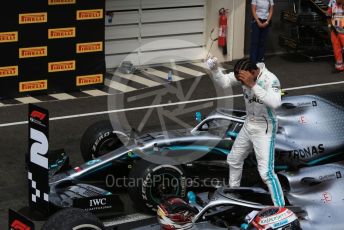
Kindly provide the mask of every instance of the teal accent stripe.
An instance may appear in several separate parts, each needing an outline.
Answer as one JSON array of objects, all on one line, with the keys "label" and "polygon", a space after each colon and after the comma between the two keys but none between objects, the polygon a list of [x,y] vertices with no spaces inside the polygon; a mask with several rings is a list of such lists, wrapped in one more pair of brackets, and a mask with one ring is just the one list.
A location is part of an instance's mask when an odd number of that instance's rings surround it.
[{"label": "teal accent stripe", "polygon": [[277,179],[273,174],[274,168],[273,170],[274,162],[274,147],[275,139],[276,127],[276,123],[270,108],[267,108],[268,114],[273,126],[272,135],[270,142],[269,164],[268,175],[272,183],[272,185],[275,195],[278,197],[275,197],[278,206],[283,206],[279,185],[278,187],[277,183]]},{"label": "teal accent stripe", "polygon": [[84,177],[88,175],[92,174],[96,172],[106,168],[112,166],[112,163],[108,163],[100,167],[96,168],[92,171],[90,171],[84,174],[80,175],[80,177]]},{"label": "teal accent stripe", "polygon": [[284,170],[288,169],[288,166],[284,165],[277,165],[273,168],[280,170]]},{"label": "teal accent stripe", "polygon": [[[189,146],[172,146],[168,147],[169,150],[180,151],[184,150],[195,151],[210,152],[211,150],[212,149],[207,146],[200,146],[193,145]],[[231,151],[226,149],[220,148],[213,148],[213,149],[218,151],[226,155],[228,155],[230,152]]]},{"label": "teal accent stripe", "polygon": [[311,161],[306,163],[306,165],[311,166],[318,163],[322,161],[336,156],[339,155],[344,154],[341,152],[339,153],[337,153],[329,155],[316,159],[315,159]]},{"label": "teal accent stripe", "polygon": [[228,131],[227,134],[227,136],[233,137],[237,137],[238,135],[238,133],[232,131]]},{"label": "teal accent stripe", "polygon": [[[210,152],[212,149],[207,146],[201,146],[192,145],[188,146],[171,146],[164,148],[162,148],[162,150],[181,151],[195,151],[206,152]],[[212,152],[212,154],[222,154],[226,155],[230,154],[230,150],[216,147],[217,148],[213,148],[213,150],[217,150],[219,152]],[[154,155],[155,151],[145,151],[146,154]],[[133,158],[138,158],[139,156],[135,154],[134,153],[133,155],[129,157]]]},{"label": "teal accent stripe", "polygon": [[[312,166],[318,163],[331,158],[336,156],[344,154],[343,152],[338,152],[340,153],[337,153],[329,155],[316,159],[313,160],[309,162],[305,163],[308,166]],[[284,165],[277,165],[276,164],[275,169],[281,170],[285,170],[288,169],[288,166]]]}]

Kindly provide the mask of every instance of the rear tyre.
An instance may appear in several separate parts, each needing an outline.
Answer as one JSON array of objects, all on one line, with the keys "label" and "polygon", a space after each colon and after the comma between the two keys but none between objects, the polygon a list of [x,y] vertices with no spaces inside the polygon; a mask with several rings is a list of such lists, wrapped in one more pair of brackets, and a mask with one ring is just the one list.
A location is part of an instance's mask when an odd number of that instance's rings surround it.
[{"label": "rear tyre", "polygon": [[96,123],[87,128],[81,139],[81,143],[80,147],[82,156],[85,162],[97,158],[110,152],[122,146],[123,145],[121,141],[118,137],[109,120],[104,120]]},{"label": "rear tyre", "polygon": [[48,219],[43,226],[41,230],[104,230],[105,228],[98,218],[91,213],[81,209],[73,208],[68,208],[57,212]]},{"label": "rear tyre", "polygon": [[157,210],[157,206],[161,203],[166,199],[170,197],[176,197],[185,198],[186,194],[186,179],[183,171],[181,167],[169,165],[159,165],[148,162],[144,160],[139,160],[134,166],[129,175],[130,182],[135,182],[133,186],[129,186],[128,193],[130,197],[134,204],[139,210],[147,212],[154,212]]}]

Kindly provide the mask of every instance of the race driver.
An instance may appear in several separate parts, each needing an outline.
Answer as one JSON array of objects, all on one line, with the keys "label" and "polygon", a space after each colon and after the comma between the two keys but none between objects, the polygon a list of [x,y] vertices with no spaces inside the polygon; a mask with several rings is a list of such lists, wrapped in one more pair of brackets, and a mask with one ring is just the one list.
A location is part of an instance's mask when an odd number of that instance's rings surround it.
[{"label": "race driver", "polygon": [[335,65],[335,69],[338,71],[344,71],[343,58],[342,54],[342,50],[344,46],[344,0],[330,0],[327,15],[328,13],[328,26],[330,30],[331,34],[331,40],[333,48],[335,60],[336,61]]},{"label": "race driver", "polygon": [[237,84],[242,84],[247,114],[245,122],[234,143],[231,152],[227,158],[230,170],[230,178],[229,183],[230,187],[239,187],[242,175],[243,165],[245,159],[253,148],[256,155],[259,173],[263,181],[267,185],[271,195],[272,200],[275,206],[284,206],[285,204],[283,193],[278,179],[274,171],[274,147],[277,124],[275,109],[281,105],[281,92],[280,83],[276,76],[267,69],[263,63],[253,64],[247,59],[239,60],[234,67],[234,71],[228,74],[224,74],[220,71],[215,57],[210,57],[207,61],[207,67],[211,70],[216,82],[224,88]]}]

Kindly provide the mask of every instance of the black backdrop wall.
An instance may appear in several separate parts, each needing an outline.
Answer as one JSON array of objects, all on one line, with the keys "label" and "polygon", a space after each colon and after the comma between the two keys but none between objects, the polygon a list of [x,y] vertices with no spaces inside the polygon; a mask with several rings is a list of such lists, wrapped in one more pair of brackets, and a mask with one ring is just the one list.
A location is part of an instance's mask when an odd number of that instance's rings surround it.
[{"label": "black backdrop wall", "polygon": [[105,0],[28,0],[24,1],[12,0],[6,3],[6,9],[0,15],[0,97],[12,97],[24,95],[57,91],[71,91],[91,85],[103,85],[103,77],[105,73],[104,36],[104,22]]}]

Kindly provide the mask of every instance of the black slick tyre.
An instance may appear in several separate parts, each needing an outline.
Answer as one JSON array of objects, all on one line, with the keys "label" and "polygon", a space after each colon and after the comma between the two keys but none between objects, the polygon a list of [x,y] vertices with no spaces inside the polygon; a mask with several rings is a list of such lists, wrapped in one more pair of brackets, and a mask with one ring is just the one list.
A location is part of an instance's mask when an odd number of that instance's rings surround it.
[{"label": "black slick tyre", "polygon": [[45,223],[42,228],[42,230],[104,230],[105,228],[98,218],[91,213],[81,209],[75,208],[67,208],[59,211],[52,215]]},{"label": "black slick tyre", "polygon": [[166,198],[171,197],[179,197],[184,198],[186,195],[186,179],[183,171],[181,167],[177,166],[167,165],[159,165],[143,160],[139,160],[134,166],[129,175],[129,180],[133,182],[134,186],[128,186],[128,193],[130,197],[134,204],[139,210],[147,212],[155,212],[158,205],[163,202]]},{"label": "black slick tyre", "polygon": [[111,124],[109,120],[104,120],[96,123],[87,128],[81,139],[80,147],[82,156],[85,162],[96,158],[106,154],[111,151],[116,149],[123,145],[121,141],[118,137]]}]

